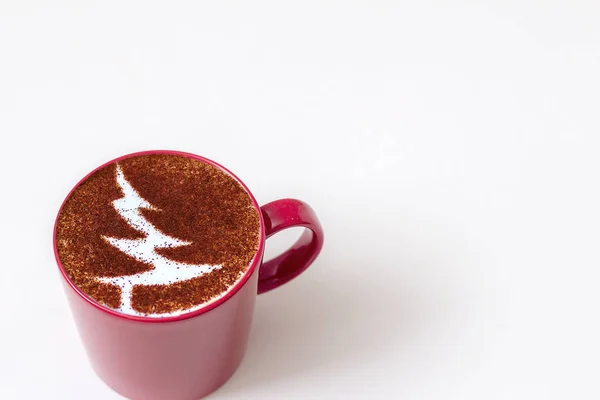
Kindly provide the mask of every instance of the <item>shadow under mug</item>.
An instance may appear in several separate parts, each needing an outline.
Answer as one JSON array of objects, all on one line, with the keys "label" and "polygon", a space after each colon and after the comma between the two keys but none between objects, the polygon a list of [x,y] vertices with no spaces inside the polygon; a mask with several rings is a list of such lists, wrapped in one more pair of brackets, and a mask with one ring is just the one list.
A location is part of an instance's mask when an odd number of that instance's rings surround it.
[{"label": "shadow under mug", "polygon": [[[299,275],[315,260],[323,245],[323,231],[314,211],[304,202],[293,199],[280,199],[259,207],[254,197],[242,181],[229,171],[215,162],[193,154],[173,151],[147,151],[126,155],[102,165],[82,179],[71,192],[96,171],[117,161],[134,156],[153,154],[169,154],[190,157],[219,168],[234,178],[246,191],[259,213],[260,223],[260,237],[258,251],[246,273],[227,295],[201,309],[181,315],[162,318],[151,318],[123,314],[99,304],[82,292],[68,277],[59,259],[56,243],[56,223],[54,230],[54,250],[69,304],[79,333],[92,366],[99,377],[114,390],[127,398],[148,400],[157,399],[182,400],[197,399],[211,393],[227,381],[241,363],[249,336],[256,295],[274,289]],[[270,261],[262,262],[266,239],[278,232],[291,227],[308,228],[290,249]]]}]

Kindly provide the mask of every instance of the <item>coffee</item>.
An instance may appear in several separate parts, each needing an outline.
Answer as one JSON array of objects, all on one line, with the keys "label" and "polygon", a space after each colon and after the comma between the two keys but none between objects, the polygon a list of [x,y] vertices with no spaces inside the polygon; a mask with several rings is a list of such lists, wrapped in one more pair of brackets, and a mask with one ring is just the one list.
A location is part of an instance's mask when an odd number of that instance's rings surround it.
[{"label": "coffee", "polygon": [[60,211],[56,228],[56,242],[59,259],[68,276],[81,291],[97,302],[125,314],[153,317],[171,316],[194,311],[226,295],[243,277],[256,255],[259,244],[260,228],[258,211],[245,189],[230,175],[218,168],[195,158],[171,154],[150,154],[130,157],[108,165],[96,171],[74,189]]}]

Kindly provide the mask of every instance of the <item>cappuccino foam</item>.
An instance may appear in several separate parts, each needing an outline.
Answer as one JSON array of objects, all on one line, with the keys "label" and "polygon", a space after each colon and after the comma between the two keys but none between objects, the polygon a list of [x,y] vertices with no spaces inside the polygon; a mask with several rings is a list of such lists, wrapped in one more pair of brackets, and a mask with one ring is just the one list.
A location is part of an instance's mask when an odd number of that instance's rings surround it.
[{"label": "cappuccino foam", "polygon": [[258,212],[244,188],[232,177],[220,169],[191,157],[167,154],[153,154],[130,157],[108,165],[97,171],[75,188],[60,211],[56,229],[56,242],[60,261],[70,279],[86,294],[99,303],[125,314],[152,317],[174,316],[200,309],[226,295],[242,279],[257,252],[260,231]]}]

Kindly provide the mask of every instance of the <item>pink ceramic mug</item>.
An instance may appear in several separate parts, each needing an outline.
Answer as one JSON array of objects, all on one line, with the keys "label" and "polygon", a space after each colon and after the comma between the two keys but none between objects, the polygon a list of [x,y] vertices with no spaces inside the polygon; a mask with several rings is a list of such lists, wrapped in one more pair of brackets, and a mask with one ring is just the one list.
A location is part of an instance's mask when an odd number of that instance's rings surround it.
[{"label": "pink ceramic mug", "polygon": [[[305,270],[319,254],[323,244],[323,231],[313,210],[302,201],[291,199],[278,200],[259,207],[251,192],[235,175],[213,161],[191,154],[172,151],[148,151],[124,156],[101,166],[80,181],[73,190],[93,173],[107,165],[131,156],[157,153],[181,155],[197,159],[221,169],[237,180],[249,195],[260,216],[260,239],[258,251],[245,275],[226,296],[198,310],[182,315],[157,319],[123,314],[98,304],[77,288],[69,278],[59,260],[56,243],[56,223],[54,233],[54,250],[72,312],[81,338],[93,368],[102,380],[117,392],[131,399],[198,399],[217,389],[230,378],[242,360],[249,334],[256,295],[273,289],[289,281]],[[262,262],[265,239],[282,230],[291,227],[308,228],[290,249],[268,262]]]}]

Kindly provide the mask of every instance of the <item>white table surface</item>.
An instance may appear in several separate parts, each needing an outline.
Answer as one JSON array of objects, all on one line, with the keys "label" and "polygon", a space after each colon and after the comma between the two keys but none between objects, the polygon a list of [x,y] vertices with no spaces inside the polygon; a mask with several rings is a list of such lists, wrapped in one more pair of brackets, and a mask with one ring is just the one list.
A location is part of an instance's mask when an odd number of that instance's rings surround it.
[{"label": "white table surface", "polygon": [[[310,1],[39,1],[2,0],[0,4],[0,248],[2,252],[0,355],[0,399],[119,399],[91,371],[71,318],[52,254],[51,228],[60,203],[76,181],[99,164],[123,154],[144,149],[176,149],[200,154],[224,164],[244,180],[261,203],[286,196],[304,199],[316,209],[327,233],[323,254],[301,278],[258,299],[248,353],[234,377],[209,399],[600,399],[600,210],[600,4],[596,1]],[[288,235],[269,244],[270,254],[283,249],[292,238]]]}]

